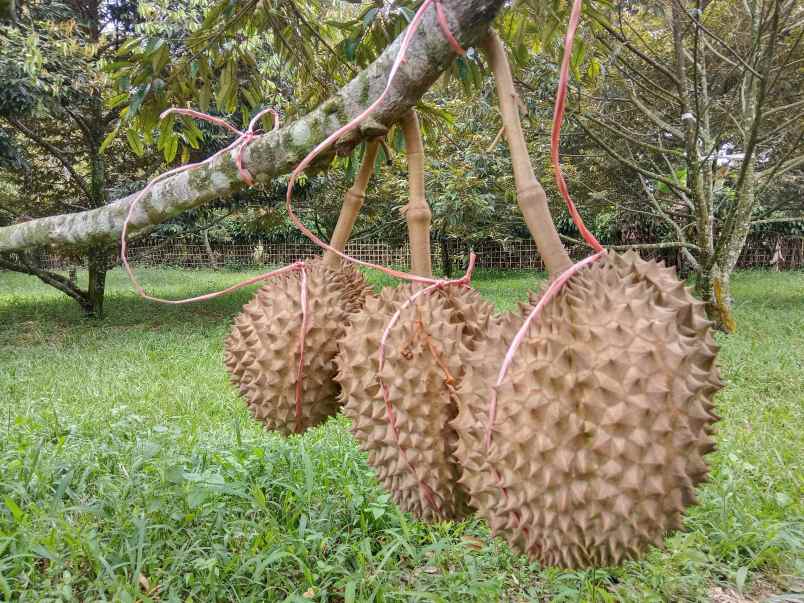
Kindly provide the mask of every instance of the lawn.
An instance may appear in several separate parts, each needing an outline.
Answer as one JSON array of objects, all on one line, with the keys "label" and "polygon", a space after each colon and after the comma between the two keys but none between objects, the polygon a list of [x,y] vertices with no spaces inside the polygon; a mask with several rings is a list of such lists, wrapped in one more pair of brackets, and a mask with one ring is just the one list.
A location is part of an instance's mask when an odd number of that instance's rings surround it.
[{"label": "lawn", "polygon": [[[541,568],[509,552],[503,541],[491,539],[481,521],[424,525],[399,512],[378,485],[348,430],[348,421],[341,416],[300,437],[285,439],[263,431],[231,388],[222,365],[222,343],[233,315],[250,296],[250,290],[198,305],[178,307],[154,305],[137,299],[118,270],[112,272],[104,322],[85,321],[74,302],[26,276],[0,272],[0,600],[15,601],[577,601],[745,601],[749,600],[802,601],[804,566],[804,436],[804,273],[739,273],[734,286],[739,333],[723,338],[720,360],[727,386],[718,398],[720,421],[711,480],[699,490],[700,505],[688,511],[684,531],[668,537],[667,547],[618,569],[574,573]],[[167,296],[188,296],[232,284],[241,274],[145,269],[143,279],[148,289]],[[479,274],[476,287],[502,309],[512,308],[540,278],[521,274]]]}]

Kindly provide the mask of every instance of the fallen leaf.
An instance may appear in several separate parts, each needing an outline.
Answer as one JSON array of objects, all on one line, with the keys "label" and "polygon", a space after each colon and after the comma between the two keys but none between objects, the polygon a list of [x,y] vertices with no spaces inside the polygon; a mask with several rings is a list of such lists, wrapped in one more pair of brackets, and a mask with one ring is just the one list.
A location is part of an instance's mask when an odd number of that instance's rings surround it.
[{"label": "fallen leaf", "polygon": [[483,549],[485,545],[484,541],[478,538],[471,536],[464,536],[463,541],[466,546],[474,550],[479,550]]},{"label": "fallen leaf", "polygon": [[139,574],[138,578],[138,582],[141,589],[147,593],[151,590],[150,586],[149,581],[144,575],[140,574]]}]

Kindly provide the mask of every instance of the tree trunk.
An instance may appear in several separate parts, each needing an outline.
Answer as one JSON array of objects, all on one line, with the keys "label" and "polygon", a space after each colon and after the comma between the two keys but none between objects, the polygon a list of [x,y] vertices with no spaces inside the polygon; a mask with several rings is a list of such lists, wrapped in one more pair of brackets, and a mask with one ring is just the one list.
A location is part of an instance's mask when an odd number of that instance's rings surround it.
[{"label": "tree trunk", "polygon": [[209,260],[210,266],[214,269],[218,269],[219,267],[215,253],[212,248],[210,243],[208,234],[208,230],[203,230],[202,233],[204,247]]},{"label": "tree trunk", "polygon": [[731,272],[722,270],[718,265],[708,270],[701,268],[696,275],[695,293],[705,302],[708,318],[714,322],[717,329],[727,333],[733,333],[736,329],[736,322],[733,314],[731,288],[730,284]]},{"label": "tree trunk", "polygon": [[108,257],[108,252],[104,249],[92,249],[88,254],[88,283],[85,300],[81,305],[84,312],[87,317],[99,319],[103,318],[103,307],[105,295],[105,290],[106,274],[109,266]]}]

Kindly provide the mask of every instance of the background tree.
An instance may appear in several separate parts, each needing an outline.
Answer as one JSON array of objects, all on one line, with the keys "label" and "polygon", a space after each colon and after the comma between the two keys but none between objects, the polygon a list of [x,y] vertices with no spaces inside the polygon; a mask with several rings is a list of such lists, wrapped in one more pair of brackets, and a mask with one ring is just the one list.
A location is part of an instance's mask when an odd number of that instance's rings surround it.
[{"label": "background tree", "polygon": [[[614,20],[597,19],[597,40],[606,54],[605,67],[607,75],[599,87],[576,95],[576,121],[601,150],[636,177],[641,190],[624,204],[627,212],[639,213],[664,226],[696,274],[697,293],[708,303],[709,314],[724,330],[733,330],[730,279],[751,227],[762,220],[801,220],[803,204],[774,190],[775,185],[804,167],[804,103],[801,99],[800,65],[804,59],[802,5],[792,0],[748,0],[744,2],[690,2],[680,0],[643,3],[621,3]],[[792,215],[778,213],[788,209],[799,210]]]},{"label": "background tree", "polygon": [[[3,200],[0,220],[10,223],[56,214],[86,210],[106,205],[110,193],[144,167],[143,162],[132,164],[130,155],[121,144],[110,148],[104,142],[119,111],[103,107],[111,83],[103,68],[119,42],[125,16],[134,10],[132,4],[70,0],[64,3],[28,2],[19,23],[0,25],[0,179],[3,183]],[[76,299],[88,316],[102,316],[106,273],[112,262],[109,245],[88,243],[72,253],[86,257],[89,279],[85,288],[39,264],[36,254],[25,253],[1,258],[2,267],[32,274]]]}]

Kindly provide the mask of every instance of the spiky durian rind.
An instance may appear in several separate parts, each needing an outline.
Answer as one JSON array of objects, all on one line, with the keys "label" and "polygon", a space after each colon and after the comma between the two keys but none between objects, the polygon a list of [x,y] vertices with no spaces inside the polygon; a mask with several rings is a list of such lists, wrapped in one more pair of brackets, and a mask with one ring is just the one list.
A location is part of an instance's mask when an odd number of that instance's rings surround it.
[{"label": "spiky durian rind", "polygon": [[340,264],[334,268],[326,267],[320,258],[305,262],[308,306],[308,329],[305,337],[301,416],[296,418],[296,389],[299,355],[298,343],[302,320],[301,303],[301,275],[297,271],[275,278],[259,289],[252,299],[235,318],[233,327],[225,343],[224,362],[233,385],[238,388],[253,416],[269,429],[285,435],[301,432],[320,423],[338,412],[338,386],[334,379],[336,368],[334,360],[337,350],[337,340],[342,337],[351,315],[362,307],[370,291],[361,274],[351,266]]},{"label": "spiky durian rind", "polygon": [[417,284],[384,289],[378,298],[369,299],[364,309],[355,316],[340,344],[338,380],[342,387],[345,414],[352,419],[352,430],[381,482],[402,509],[426,520],[459,519],[468,513],[465,494],[456,484],[460,471],[453,456],[457,436],[449,425],[457,413],[454,389],[462,377],[467,358],[483,339],[487,323],[492,320],[492,307],[472,289],[452,286],[422,296],[402,310],[398,321],[390,331],[385,347],[385,362],[380,376],[387,389],[397,432],[392,428],[378,377],[380,340],[391,318],[413,294]]},{"label": "spiky durian rind", "polygon": [[609,566],[642,555],[651,544],[660,545],[666,533],[681,526],[683,510],[695,502],[694,487],[707,477],[704,455],[713,449],[712,426],[716,419],[712,398],[721,386],[715,359],[717,350],[702,303],[694,299],[671,269],[632,253],[611,255],[576,274],[554,300],[548,303],[539,319],[531,325],[497,394],[497,408],[489,451],[485,450],[483,439],[488,418],[489,400],[497,371],[515,331],[513,323],[469,363],[459,391],[461,410],[453,425],[460,439],[455,453],[463,468],[461,482],[470,494],[472,504],[489,523],[494,533],[502,534],[515,549],[546,565],[574,568]]}]

